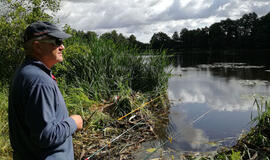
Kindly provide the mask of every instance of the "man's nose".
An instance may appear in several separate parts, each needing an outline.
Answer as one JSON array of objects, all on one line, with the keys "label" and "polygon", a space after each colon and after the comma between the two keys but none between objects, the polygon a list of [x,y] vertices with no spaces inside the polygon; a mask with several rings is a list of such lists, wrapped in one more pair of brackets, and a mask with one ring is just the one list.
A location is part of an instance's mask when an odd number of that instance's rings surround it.
[{"label": "man's nose", "polygon": [[59,47],[60,50],[64,50],[65,49],[64,44],[61,44]]}]

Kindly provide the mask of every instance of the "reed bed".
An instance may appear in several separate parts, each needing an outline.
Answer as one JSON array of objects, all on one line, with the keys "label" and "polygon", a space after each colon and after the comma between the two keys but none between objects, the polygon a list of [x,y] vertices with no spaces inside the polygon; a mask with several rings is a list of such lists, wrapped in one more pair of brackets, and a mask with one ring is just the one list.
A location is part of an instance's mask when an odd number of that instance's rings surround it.
[{"label": "reed bed", "polygon": [[[63,64],[56,66],[56,73],[58,77],[65,77],[67,84],[72,85],[76,87],[83,86],[84,91],[88,93],[90,98],[95,100],[108,99],[117,94],[126,94],[126,92],[134,91],[147,92],[155,91],[162,88],[166,88],[167,80],[168,77],[164,71],[164,68],[168,62],[167,61],[164,53],[157,57],[150,57],[146,61],[142,53],[138,53],[138,50],[122,44],[116,44],[111,40],[93,39],[88,42],[86,40],[79,37],[73,36],[72,38],[67,40],[66,45],[65,60]],[[151,54],[151,51],[147,52]]]}]

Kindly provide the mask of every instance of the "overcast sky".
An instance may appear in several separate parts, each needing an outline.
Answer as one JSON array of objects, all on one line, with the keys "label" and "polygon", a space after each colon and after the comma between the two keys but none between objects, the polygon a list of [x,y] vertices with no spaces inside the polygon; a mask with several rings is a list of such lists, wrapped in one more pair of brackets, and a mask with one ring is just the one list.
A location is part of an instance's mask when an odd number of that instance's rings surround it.
[{"label": "overcast sky", "polygon": [[215,22],[229,18],[233,19],[238,19],[244,14],[253,12],[257,13],[259,17],[264,15],[270,12],[270,0],[62,0],[61,10],[57,14],[61,24],[67,24],[77,30],[90,31],[94,31],[99,34],[115,30],[127,37],[132,34],[136,36],[137,40],[144,42],[149,42],[154,33],[163,32],[171,36],[175,31],[180,32],[182,28],[194,29],[209,26]]}]

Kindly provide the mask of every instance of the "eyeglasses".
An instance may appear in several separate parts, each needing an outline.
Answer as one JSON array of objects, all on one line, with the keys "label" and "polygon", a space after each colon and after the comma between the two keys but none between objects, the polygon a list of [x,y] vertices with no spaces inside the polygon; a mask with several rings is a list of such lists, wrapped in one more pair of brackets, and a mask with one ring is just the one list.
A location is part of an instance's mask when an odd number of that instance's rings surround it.
[{"label": "eyeglasses", "polygon": [[63,44],[63,40],[58,38],[53,38],[55,39],[42,39],[37,41],[42,42],[51,43],[54,44],[56,46],[61,46]]}]

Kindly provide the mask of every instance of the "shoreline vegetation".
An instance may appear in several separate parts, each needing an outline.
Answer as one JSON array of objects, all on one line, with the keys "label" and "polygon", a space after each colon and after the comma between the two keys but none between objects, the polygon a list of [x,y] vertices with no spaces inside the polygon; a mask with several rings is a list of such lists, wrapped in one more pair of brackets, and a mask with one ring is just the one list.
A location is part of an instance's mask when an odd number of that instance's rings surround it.
[{"label": "shoreline vegetation", "polygon": [[258,115],[255,117],[251,117],[251,122],[257,125],[251,128],[249,132],[240,136],[235,145],[229,148],[223,148],[219,150],[217,155],[215,155],[214,159],[230,159],[234,160],[241,159],[246,160],[244,159],[255,160],[269,160],[270,158],[270,127],[269,129],[270,121],[270,102],[269,97],[256,96],[254,102],[254,106],[256,106]]},{"label": "shoreline vegetation", "polygon": [[[122,34],[118,34],[114,31],[99,36],[94,32],[90,32],[77,31],[66,25],[64,30],[74,36],[65,41],[64,62],[53,67],[53,72],[57,78],[59,87],[63,95],[70,114],[81,114],[84,120],[84,129],[76,133],[73,138],[76,159],[84,159],[92,156],[92,159],[134,159],[132,152],[139,148],[141,143],[149,141],[161,136],[166,137],[166,126],[170,123],[168,118],[170,103],[167,96],[167,86],[169,75],[163,70],[169,63],[166,57],[166,52],[159,48],[154,52],[150,47],[137,41],[135,36],[131,36],[127,40]],[[54,21],[52,16],[46,13],[45,10],[55,12],[60,9],[60,0],[52,1],[14,1],[2,0],[3,11],[0,16],[0,30],[2,38],[0,40],[0,114],[0,159],[7,160],[12,159],[12,151],[9,140],[8,133],[8,91],[10,78],[14,72],[16,67],[20,64],[23,58],[23,49],[22,38],[23,32],[27,25],[37,20]],[[191,155],[186,155],[185,159],[229,159],[233,160],[244,159],[269,159],[269,136],[270,110],[269,101],[261,101],[255,100],[259,116],[253,119],[257,125],[246,135],[240,138],[238,142],[235,146],[220,151],[217,155],[210,157],[205,156],[198,157]],[[258,20],[256,15],[250,14],[241,19],[248,19],[253,17]],[[261,18],[259,22],[265,22],[270,14]],[[216,24],[211,28],[215,31],[221,24]],[[233,22],[229,19],[223,22]],[[183,30],[187,33],[194,31]],[[141,56],[143,55],[157,55],[155,56]],[[248,33],[243,36],[249,37]],[[158,38],[158,34],[154,36]],[[176,39],[180,37],[175,36]]]},{"label": "shoreline vegetation", "polygon": [[[74,145],[75,159],[87,158],[106,145],[105,149],[94,155],[95,159],[105,159],[109,157],[112,159],[133,159],[131,152],[135,150],[142,142],[151,140],[156,136],[154,130],[155,121],[159,121],[163,114],[168,114],[169,104],[166,92],[169,74],[165,72],[165,68],[168,64],[165,52],[159,53],[159,55],[146,57],[140,55],[137,49],[122,44],[116,44],[110,40],[99,39],[95,36],[90,39],[86,39],[78,34],[78,32],[66,26],[66,32],[74,35],[65,41],[64,62],[53,67],[53,72],[56,78],[70,114],[80,114],[84,120],[84,130],[75,133],[74,138]],[[1,147],[0,159],[12,159],[12,150],[9,142],[8,133],[8,125],[7,121],[9,77],[2,77],[0,94],[1,102],[0,111],[1,115],[0,132],[1,136],[0,141],[0,149]],[[126,115],[133,111],[135,112],[120,120],[117,119]],[[126,133],[115,140],[112,140],[122,133]],[[149,49],[148,53],[153,52]]]}]

